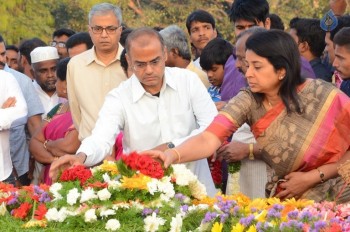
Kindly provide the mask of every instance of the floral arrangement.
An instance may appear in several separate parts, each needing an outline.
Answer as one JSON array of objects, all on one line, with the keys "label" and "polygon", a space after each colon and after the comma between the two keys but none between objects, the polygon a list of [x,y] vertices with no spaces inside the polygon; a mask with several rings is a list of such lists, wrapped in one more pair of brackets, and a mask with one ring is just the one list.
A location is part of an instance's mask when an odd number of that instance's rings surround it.
[{"label": "floral arrangement", "polygon": [[7,184],[0,183],[0,225],[10,231],[19,230],[26,227],[32,230],[52,231],[56,229],[63,231],[85,230],[102,231],[169,231],[173,232],[182,231],[250,231],[350,231],[350,204],[344,205],[336,205],[330,202],[318,203],[306,200],[291,200],[281,201],[277,198],[261,199],[251,199],[241,194],[227,196],[219,193],[216,197],[212,198],[207,197],[205,188],[191,172],[183,165],[174,165],[170,168],[164,169],[161,164],[147,156],[133,153],[116,162],[106,161],[102,164],[91,169],[81,166],[76,166],[61,173],[58,181],[50,186],[45,185],[24,187],[19,189]]}]

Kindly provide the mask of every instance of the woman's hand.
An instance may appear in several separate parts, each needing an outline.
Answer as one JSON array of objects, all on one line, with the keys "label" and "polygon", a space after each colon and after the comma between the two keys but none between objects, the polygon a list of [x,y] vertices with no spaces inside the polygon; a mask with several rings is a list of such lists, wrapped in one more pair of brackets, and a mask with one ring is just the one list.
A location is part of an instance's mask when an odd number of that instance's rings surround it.
[{"label": "woman's hand", "polygon": [[[162,161],[165,168],[167,168],[172,164],[174,163],[177,158],[177,156],[175,160],[174,159],[174,153],[176,152],[171,152],[170,153],[171,149],[169,149],[165,151],[164,152],[159,150],[148,150],[140,152],[140,154],[144,155],[148,155],[152,157],[154,159]],[[176,157],[176,154],[175,155]]]},{"label": "woman's hand", "polygon": [[310,180],[311,179],[308,172],[293,172],[285,176],[285,182],[281,183],[280,182],[280,187],[285,190],[283,190],[276,195],[276,197],[283,199],[292,198],[298,199],[308,190],[313,187],[314,183],[313,184]]},{"label": "woman's hand", "polygon": [[78,153],[80,154],[74,155],[68,154],[60,157],[51,164],[49,175],[53,180],[54,182],[57,178],[58,173],[68,168],[78,165],[83,165],[86,158],[86,154],[82,153]]},{"label": "woman's hand", "polygon": [[247,157],[249,153],[249,144],[235,141],[231,141],[230,143],[219,148],[216,153],[217,153],[217,158],[220,160],[224,159],[227,163],[235,162],[239,161]]}]

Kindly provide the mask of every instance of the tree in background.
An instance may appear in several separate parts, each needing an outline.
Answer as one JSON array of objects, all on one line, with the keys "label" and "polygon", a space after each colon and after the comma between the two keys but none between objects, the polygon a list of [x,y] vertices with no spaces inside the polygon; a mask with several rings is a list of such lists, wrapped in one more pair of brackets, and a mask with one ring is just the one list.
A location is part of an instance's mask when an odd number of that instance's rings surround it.
[{"label": "tree in background", "polygon": [[[78,31],[87,31],[87,16],[90,9],[94,4],[102,2],[109,2],[113,4],[117,4],[121,7],[123,14],[123,20],[128,26],[133,28],[142,26],[159,27],[165,27],[171,24],[176,24],[185,30],[185,21],[188,15],[194,10],[199,9],[203,9],[211,13],[217,21],[217,28],[224,38],[234,43],[233,27],[227,15],[233,0],[124,0],[112,1],[108,0],[104,1],[98,0],[12,0],[10,1],[3,1],[0,6],[0,33],[5,37],[7,44],[18,44],[22,39],[27,38],[38,37],[45,41],[49,41],[53,31],[62,27],[66,27]],[[290,19],[297,16],[302,17],[306,17],[321,18],[329,8],[327,0],[268,0],[270,4],[270,11],[279,15],[283,20],[285,25],[288,25]]]}]

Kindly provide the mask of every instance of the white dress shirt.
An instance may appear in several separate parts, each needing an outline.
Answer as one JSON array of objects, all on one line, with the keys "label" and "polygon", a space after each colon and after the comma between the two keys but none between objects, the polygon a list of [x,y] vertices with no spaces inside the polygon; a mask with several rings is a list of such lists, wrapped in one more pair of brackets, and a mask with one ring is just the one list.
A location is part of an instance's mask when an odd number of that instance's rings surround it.
[{"label": "white dress shirt", "polygon": [[[9,137],[10,133],[9,129],[16,126],[21,125],[26,121],[27,110],[27,106],[19,86],[15,78],[10,73],[0,70],[0,134],[0,181],[7,179],[11,175],[12,171],[12,163],[10,153]],[[3,109],[2,107],[3,103],[10,97],[16,97],[16,102],[15,106]]]},{"label": "white dress shirt", "polygon": [[[123,82],[109,93],[106,98],[91,136],[83,140],[82,144],[77,153],[82,152],[86,154],[87,158],[84,164],[91,166],[96,164],[102,161],[106,154],[109,154],[117,136],[121,130],[124,132],[123,143],[124,152],[139,151],[150,149],[170,141],[178,145],[188,138],[201,132],[208,126],[217,114],[216,108],[203,84],[194,73],[184,69],[166,67],[165,70],[164,80],[159,97],[150,95],[142,86],[135,75]],[[197,161],[186,164],[207,188],[208,195],[214,195],[216,191],[213,183],[207,161],[207,159]]]}]

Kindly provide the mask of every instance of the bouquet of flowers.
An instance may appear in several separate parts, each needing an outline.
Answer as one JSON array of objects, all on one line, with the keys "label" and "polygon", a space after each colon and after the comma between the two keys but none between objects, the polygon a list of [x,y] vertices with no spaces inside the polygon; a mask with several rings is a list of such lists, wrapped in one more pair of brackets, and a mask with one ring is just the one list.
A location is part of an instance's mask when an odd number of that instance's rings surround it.
[{"label": "bouquet of flowers", "polygon": [[330,202],[316,204],[312,201],[291,199],[283,202],[276,198],[252,200],[241,194],[227,196],[219,194],[214,198],[207,197],[205,188],[191,172],[183,165],[174,165],[168,169],[164,169],[161,164],[149,157],[133,153],[116,162],[106,161],[99,166],[89,169],[83,166],[76,166],[61,173],[58,181],[50,186],[30,186],[19,189],[15,188],[11,185],[0,183],[0,226],[11,231],[19,231],[20,227],[51,231],[57,229],[64,231],[86,230],[101,231],[195,231],[331,231],[350,231],[350,205],[336,205]]}]

